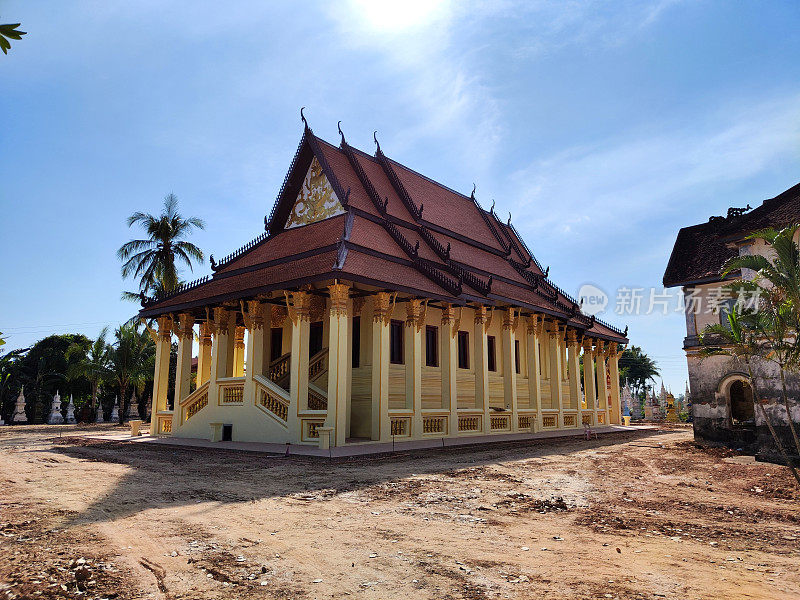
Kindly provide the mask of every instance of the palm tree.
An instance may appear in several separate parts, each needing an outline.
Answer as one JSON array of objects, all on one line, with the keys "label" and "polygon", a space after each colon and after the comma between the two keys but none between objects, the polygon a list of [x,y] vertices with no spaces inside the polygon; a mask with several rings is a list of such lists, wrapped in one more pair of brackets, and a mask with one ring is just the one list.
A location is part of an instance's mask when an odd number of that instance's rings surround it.
[{"label": "palm tree", "polygon": [[20,22],[15,24],[0,24],[0,49],[5,55],[11,47],[9,39],[20,40],[22,35],[26,35],[26,32],[16,29],[21,26]]},{"label": "palm tree", "polygon": [[800,371],[800,249],[793,239],[800,225],[792,225],[779,231],[771,228],[760,230],[748,235],[746,239],[763,241],[774,254],[769,257],[758,254],[736,256],[728,260],[723,267],[723,277],[736,270],[749,269],[757,273],[751,282],[744,281],[731,285],[751,292],[756,291],[765,298],[759,309],[763,317],[757,321],[760,335],[768,342],[769,350],[763,357],[778,364],[782,387],[782,398],[797,454],[800,455],[800,440],[792,419],[784,372],[788,368],[795,371]]},{"label": "palm tree", "polygon": [[66,357],[69,362],[66,373],[67,379],[72,381],[77,379],[84,378],[90,382],[92,390],[91,403],[91,410],[94,415],[100,384],[109,377],[111,360],[110,356],[112,349],[106,341],[107,328],[103,328],[98,337],[92,344],[87,352],[82,345],[73,343],[66,352]]},{"label": "palm tree", "polygon": [[619,367],[621,384],[626,385],[630,385],[633,389],[633,395],[639,403],[641,400],[640,395],[642,390],[646,388],[649,381],[655,381],[655,379],[660,373],[656,363],[647,354],[643,352],[641,347],[633,346],[624,350],[622,355],[619,360]]},{"label": "palm tree", "polygon": [[700,337],[700,342],[704,347],[701,352],[701,356],[725,355],[745,364],[753,392],[754,405],[760,409],[762,416],[781,455],[800,486],[800,476],[788,455],[761,402],[758,391],[757,379],[754,375],[752,367],[753,358],[762,358],[766,352],[764,336],[759,332],[766,326],[758,321],[765,319],[761,313],[752,313],[748,315],[741,315],[735,305],[727,315],[727,325],[719,324],[708,325]]},{"label": "palm tree", "polygon": [[127,394],[130,389],[141,389],[153,374],[155,355],[155,346],[146,329],[140,330],[138,324],[125,324],[116,329],[115,334],[116,340],[110,353],[110,370],[109,379],[118,387],[120,394],[120,410],[119,414],[120,424],[124,423],[128,400]]},{"label": "palm tree", "polygon": [[178,199],[173,193],[164,198],[164,209],[158,217],[151,214],[136,212],[127,219],[128,226],[141,225],[148,235],[147,239],[130,240],[117,250],[117,257],[124,262],[121,269],[123,277],[132,276],[139,279],[140,292],[147,293],[159,289],[168,292],[174,289],[179,282],[177,262],[182,262],[192,270],[194,260],[202,264],[204,257],[203,253],[196,245],[183,239],[194,229],[204,229],[204,221],[195,217],[185,218],[177,211]]}]

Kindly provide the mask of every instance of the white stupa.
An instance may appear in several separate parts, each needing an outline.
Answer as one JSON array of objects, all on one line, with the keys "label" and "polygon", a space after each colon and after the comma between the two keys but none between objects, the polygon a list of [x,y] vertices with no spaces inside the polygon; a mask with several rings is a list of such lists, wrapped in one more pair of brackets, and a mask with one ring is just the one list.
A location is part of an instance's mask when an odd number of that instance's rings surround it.
[{"label": "white stupa", "polygon": [[25,406],[24,387],[23,385],[17,398],[15,409],[11,422],[14,423],[24,424],[27,423],[27,417],[25,411]]},{"label": "white stupa", "polygon": [[67,410],[66,419],[66,423],[72,424],[76,423],[76,419],[74,413],[75,406],[74,405],[72,394],[70,394]]},{"label": "white stupa", "polygon": [[139,419],[139,413],[138,400],[135,391],[133,391],[131,397],[127,411],[126,416],[127,419]]},{"label": "white stupa", "polygon": [[61,398],[58,389],[53,398],[49,415],[47,421],[50,424],[64,424],[64,418],[61,412]]}]

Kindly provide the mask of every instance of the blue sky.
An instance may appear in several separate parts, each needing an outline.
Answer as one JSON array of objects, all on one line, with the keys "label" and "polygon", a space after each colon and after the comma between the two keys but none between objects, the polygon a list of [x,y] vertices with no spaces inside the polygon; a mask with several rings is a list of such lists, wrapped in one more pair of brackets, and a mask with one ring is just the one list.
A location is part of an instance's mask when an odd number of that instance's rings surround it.
[{"label": "blue sky", "polygon": [[[614,294],[619,286],[658,287],[678,229],[724,213],[729,206],[756,205],[800,180],[800,2],[568,2],[423,2],[224,3],[151,1],[99,2],[1,2],[0,21],[19,22],[28,34],[0,59],[0,166],[1,188],[0,331],[7,332],[10,347],[25,346],[50,333],[76,331],[92,335],[131,316],[137,306],[119,300],[120,290],[136,287],[121,280],[115,250],[132,236],[124,219],[135,210],[157,212],[166,193],[178,194],[183,212],[205,218],[208,228],[194,239],[206,251],[221,257],[260,233],[301,135],[298,107],[303,106],[316,133],[336,143],[336,121],[341,119],[349,142],[370,152],[375,128],[386,154],[466,194],[476,182],[478,199],[488,208],[494,198],[499,215],[513,214],[513,222],[556,282],[573,294],[588,281]],[[630,339],[657,360],[672,391],[681,391],[687,375],[681,345],[685,330],[682,314],[617,316],[612,302],[604,319],[630,328]]]}]

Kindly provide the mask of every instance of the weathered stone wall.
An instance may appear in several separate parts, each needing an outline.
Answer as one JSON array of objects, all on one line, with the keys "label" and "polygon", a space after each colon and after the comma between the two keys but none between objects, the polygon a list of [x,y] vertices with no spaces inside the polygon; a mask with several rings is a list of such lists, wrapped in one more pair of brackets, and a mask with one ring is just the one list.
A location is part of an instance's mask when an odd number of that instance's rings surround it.
[{"label": "weathered stone wall", "polygon": [[[777,453],[772,437],[759,409],[755,409],[755,428],[750,430],[732,426],[729,399],[729,387],[737,379],[749,380],[747,365],[730,357],[724,356],[701,357],[690,351],[688,355],[688,365],[692,404],[694,433],[697,440],[747,448],[754,452]],[[781,437],[786,448],[793,452],[794,445],[782,399],[780,373],[774,362],[754,361],[752,368],[756,378],[757,396],[765,402],[764,407],[771,422]],[[800,375],[787,373],[786,378],[787,392],[792,410],[792,421],[800,428]]]}]

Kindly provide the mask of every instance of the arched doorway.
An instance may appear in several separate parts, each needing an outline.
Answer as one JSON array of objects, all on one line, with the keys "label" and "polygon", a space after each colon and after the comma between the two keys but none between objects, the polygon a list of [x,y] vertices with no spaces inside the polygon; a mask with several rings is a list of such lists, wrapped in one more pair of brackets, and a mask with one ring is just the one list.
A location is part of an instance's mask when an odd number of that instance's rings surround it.
[{"label": "arched doorway", "polygon": [[754,421],[754,413],[753,392],[749,382],[741,379],[737,379],[730,384],[729,391],[730,416],[733,425],[751,425]]}]

